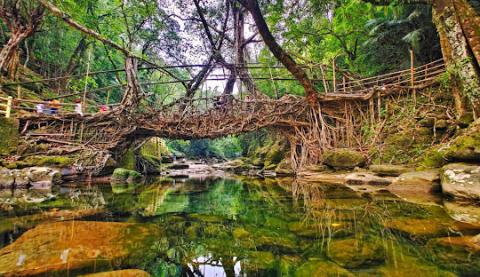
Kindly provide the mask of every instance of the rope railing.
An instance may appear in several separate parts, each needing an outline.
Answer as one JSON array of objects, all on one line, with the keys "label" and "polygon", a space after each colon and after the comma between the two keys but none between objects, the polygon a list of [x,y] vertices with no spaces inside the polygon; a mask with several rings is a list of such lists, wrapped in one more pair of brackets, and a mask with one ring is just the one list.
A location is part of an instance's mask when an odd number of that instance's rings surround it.
[{"label": "rope railing", "polygon": [[[371,77],[355,80],[347,79],[343,74],[343,82],[339,80],[334,82],[336,75],[329,78],[326,77],[327,73],[325,66],[321,65],[315,65],[322,70],[321,74],[322,78],[313,79],[313,81],[322,81],[324,89],[323,95],[329,96],[352,95],[356,95],[360,98],[362,94],[368,95],[372,90],[379,89],[386,89],[392,87],[399,87],[415,89],[423,87],[427,85],[445,71],[445,65],[442,59],[407,70],[402,70]],[[82,103],[80,108],[78,108],[79,103],[61,103],[58,101],[50,101],[27,99],[15,99],[11,97],[5,98],[0,96],[0,114],[10,117],[13,111],[18,112],[35,113],[39,114],[56,116],[77,113],[83,115],[89,115],[107,111],[121,104],[96,104],[90,105]],[[268,98],[242,99],[238,99],[230,95],[222,95],[224,96],[202,97],[198,97],[190,99],[181,98],[171,100],[169,104],[160,103],[153,99],[155,111],[164,113],[180,111],[181,109],[183,114],[190,112],[204,112],[221,109],[227,106],[232,110],[238,109],[255,107],[261,105],[274,103],[277,100]],[[273,82],[281,80],[291,80],[287,78],[274,77],[271,69],[269,69],[270,77],[260,78],[256,78],[260,80],[269,80]],[[179,81],[164,81],[160,82],[150,82],[140,83],[140,85],[145,86],[157,84],[171,84]],[[108,86],[107,89],[124,86],[122,85],[116,85]],[[93,91],[99,91],[103,88],[98,88],[87,92],[87,94]],[[329,89],[333,82],[336,85],[334,89]],[[292,98],[291,103],[298,102],[298,99]],[[289,99],[282,99],[283,103],[288,103]],[[226,80],[223,78],[212,78],[215,80]],[[312,71],[315,66],[311,66],[308,68]],[[78,93],[67,95],[70,96],[77,95]]]}]

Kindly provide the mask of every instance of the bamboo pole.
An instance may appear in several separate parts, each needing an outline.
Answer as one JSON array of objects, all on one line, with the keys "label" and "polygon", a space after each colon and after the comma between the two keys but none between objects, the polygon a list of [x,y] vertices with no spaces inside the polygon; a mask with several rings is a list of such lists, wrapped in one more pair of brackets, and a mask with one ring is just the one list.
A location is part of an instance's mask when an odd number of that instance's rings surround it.
[{"label": "bamboo pole", "polygon": [[7,101],[7,105],[5,113],[5,117],[8,118],[12,117],[11,116],[12,106],[13,101],[13,97],[9,96]]},{"label": "bamboo pole", "polygon": [[333,92],[336,93],[336,65],[336,59],[334,56],[332,64],[333,84]]},{"label": "bamboo pole", "polygon": [[417,100],[416,97],[415,80],[415,74],[414,57],[414,53],[413,49],[410,49],[410,60],[411,68],[410,66],[411,82],[411,86],[413,90],[413,95],[414,107],[416,107]]}]

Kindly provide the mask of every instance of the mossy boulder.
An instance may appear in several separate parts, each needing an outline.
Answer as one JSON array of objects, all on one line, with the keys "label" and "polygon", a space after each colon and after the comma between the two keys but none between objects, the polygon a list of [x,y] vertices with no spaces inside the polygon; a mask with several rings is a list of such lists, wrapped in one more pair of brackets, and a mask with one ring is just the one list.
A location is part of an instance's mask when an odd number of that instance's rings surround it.
[{"label": "mossy boulder", "polygon": [[475,123],[471,124],[469,128],[465,130],[463,130],[461,134],[447,144],[434,147],[427,151],[420,160],[420,166],[428,168],[438,168],[443,166],[449,162],[480,162],[480,120],[477,120]]},{"label": "mossy boulder", "polygon": [[20,138],[18,130],[18,123],[14,120],[4,118],[0,116],[0,157],[9,155],[15,152],[17,148]]},{"label": "mossy boulder", "polygon": [[119,167],[122,168],[130,170],[136,170],[136,158],[133,149],[129,149],[122,157],[119,162]]},{"label": "mossy boulder", "polygon": [[346,268],[353,268],[366,267],[383,263],[385,260],[385,253],[383,245],[378,241],[363,239],[347,238],[349,239],[334,240],[330,245],[327,255],[330,259],[339,265]]},{"label": "mossy boulder", "polygon": [[480,161],[480,126],[476,126],[469,132],[454,139],[445,154],[446,159],[450,161],[476,162]]},{"label": "mossy boulder", "polygon": [[277,141],[271,145],[268,149],[268,151],[265,157],[264,164],[265,169],[269,170],[275,168],[275,166],[279,164],[285,156],[287,146],[285,142],[281,141]]},{"label": "mossy boulder", "polygon": [[20,169],[32,167],[49,167],[64,168],[72,166],[78,159],[77,157],[69,156],[29,156],[24,158],[17,161],[2,161],[3,166],[10,169]]},{"label": "mossy boulder", "polygon": [[130,184],[139,183],[142,181],[143,177],[141,174],[133,170],[130,170],[122,168],[119,168],[115,169],[111,177],[111,182],[114,183],[126,183]]},{"label": "mossy boulder", "polygon": [[356,151],[348,149],[335,149],[337,150],[332,150],[324,152],[324,164],[325,164],[336,169],[352,169],[356,167],[360,167],[365,165],[366,159],[364,155]]}]

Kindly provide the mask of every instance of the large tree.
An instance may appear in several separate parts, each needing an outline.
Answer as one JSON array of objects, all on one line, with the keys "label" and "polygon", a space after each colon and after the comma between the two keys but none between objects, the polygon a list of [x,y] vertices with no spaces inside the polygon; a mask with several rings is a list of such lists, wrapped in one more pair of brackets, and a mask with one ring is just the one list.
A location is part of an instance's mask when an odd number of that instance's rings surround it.
[{"label": "large tree", "polygon": [[27,38],[33,35],[40,25],[44,14],[44,7],[40,5],[35,1],[21,0],[2,0],[0,3],[0,18],[8,28],[10,32],[10,36],[7,43],[3,47],[0,52],[0,70],[2,74],[7,73],[10,78],[14,77],[19,59],[19,54],[18,52],[20,44]]}]

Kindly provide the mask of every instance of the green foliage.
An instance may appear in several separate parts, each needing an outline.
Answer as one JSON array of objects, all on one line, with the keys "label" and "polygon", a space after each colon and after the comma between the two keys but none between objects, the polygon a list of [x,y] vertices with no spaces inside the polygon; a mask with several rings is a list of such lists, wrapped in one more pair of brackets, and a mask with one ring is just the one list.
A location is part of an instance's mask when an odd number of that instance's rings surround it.
[{"label": "green foliage", "polygon": [[187,141],[181,140],[173,140],[166,142],[169,148],[179,152],[184,153],[187,157],[192,158],[217,158],[228,159],[237,157],[242,154],[242,148],[239,139],[233,136],[231,137],[227,137],[214,140],[205,140],[207,139]]}]

